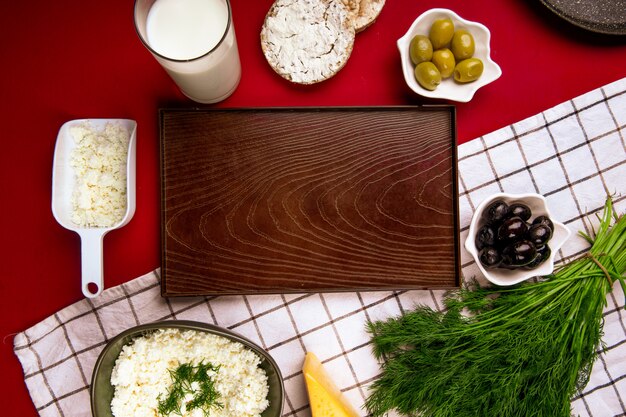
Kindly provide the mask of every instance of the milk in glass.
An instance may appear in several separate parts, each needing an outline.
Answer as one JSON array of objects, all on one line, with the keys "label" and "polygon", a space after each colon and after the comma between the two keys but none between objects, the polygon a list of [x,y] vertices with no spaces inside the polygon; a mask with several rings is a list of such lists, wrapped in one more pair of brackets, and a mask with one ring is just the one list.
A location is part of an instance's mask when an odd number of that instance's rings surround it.
[{"label": "milk in glass", "polygon": [[[240,81],[241,71],[237,45],[229,3],[225,0],[156,0],[148,9],[145,25],[137,25],[140,37],[145,34],[144,42],[181,89],[184,94],[197,102],[210,103],[220,101],[232,94]],[[136,9],[136,23],[138,18]]]}]

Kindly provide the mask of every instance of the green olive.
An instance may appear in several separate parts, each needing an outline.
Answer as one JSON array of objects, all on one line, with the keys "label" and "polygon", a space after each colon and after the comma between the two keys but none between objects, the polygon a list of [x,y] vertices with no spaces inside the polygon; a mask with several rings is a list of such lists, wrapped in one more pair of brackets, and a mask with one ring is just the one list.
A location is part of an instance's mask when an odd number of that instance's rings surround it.
[{"label": "green olive", "polygon": [[454,31],[454,24],[450,18],[444,18],[435,20],[430,28],[429,37],[434,49],[439,49],[448,45],[453,37]]},{"label": "green olive", "polygon": [[414,65],[416,65],[422,62],[429,61],[432,59],[433,52],[433,48],[431,42],[427,36],[421,35],[417,35],[412,38],[409,49],[411,59]]},{"label": "green olive", "polygon": [[474,81],[479,78],[482,74],[484,68],[483,63],[480,59],[476,58],[469,58],[458,63],[454,70],[454,80],[458,82],[465,83]]},{"label": "green olive", "polygon": [[455,66],[455,59],[452,53],[449,49],[446,48],[437,50],[433,53],[432,60],[433,64],[437,67],[443,79],[449,78],[453,74]]},{"label": "green olive", "polygon": [[435,65],[431,62],[422,62],[416,66],[414,73],[416,79],[421,86],[426,89],[431,91],[436,89],[441,82],[441,75],[439,71]]},{"label": "green olive", "polygon": [[455,31],[453,38],[452,36],[451,46],[450,48],[456,60],[459,61],[469,58],[473,56],[475,50],[475,46],[474,39],[470,32],[466,30],[462,29]]}]

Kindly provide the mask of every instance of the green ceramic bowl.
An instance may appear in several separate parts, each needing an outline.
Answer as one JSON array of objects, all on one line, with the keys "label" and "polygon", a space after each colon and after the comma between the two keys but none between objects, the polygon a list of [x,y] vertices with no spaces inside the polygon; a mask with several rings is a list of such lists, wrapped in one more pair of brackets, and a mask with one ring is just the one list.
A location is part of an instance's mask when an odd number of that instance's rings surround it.
[{"label": "green ceramic bowl", "polygon": [[116,361],[123,347],[135,338],[159,329],[172,328],[183,330],[194,330],[218,335],[242,344],[257,354],[262,360],[260,365],[265,371],[268,377],[269,391],[268,395],[269,407],[262,413],[262,417],[280,417],[282,414],[284,398],[284,388],[282,376],[279,367],[270,355],[263,349],[251,341],[229,330],[213,325],[190,321],[162,321],[133,327],[119,334],[107,344],[97,359],[93,372],[90,390],[92,413],[93,417],[113,417],[110,406],[114,393],[114,389],[110,382],[111,375]]}]

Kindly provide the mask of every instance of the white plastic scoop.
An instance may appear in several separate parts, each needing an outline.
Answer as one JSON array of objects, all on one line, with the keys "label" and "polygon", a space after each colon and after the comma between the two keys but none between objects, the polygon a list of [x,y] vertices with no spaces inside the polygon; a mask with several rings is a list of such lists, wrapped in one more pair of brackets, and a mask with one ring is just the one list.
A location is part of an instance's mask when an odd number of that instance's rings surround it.
[{"label": "white plastic scoop", "polygon": [[[126,225],[134,215],[136,204],[136,129],[137,125],[135,121],[126,119],[80,119],[66,122],[60,129],[57,138],[54,155],[52,182],[52,211],[55,218],[64,228],[76,232],[81,237],[81,261],[82,291],[85,296],[91,298],[95,297],[101,293],[104,287],[103,280],[103,236],[110,231]],[[76,182],[75,172],[70,164],[72,151],[76,148],[76,143],[70,132],[70,128],[76,125],[88,124],[96,131],[102,130],[109,123],[122,125],[128,132],[130,140],[128,146],[127,163],[126,192],[127,200],[126,211],[122,219],[110,227],[82,227],[72,221],[72,195]]]}]

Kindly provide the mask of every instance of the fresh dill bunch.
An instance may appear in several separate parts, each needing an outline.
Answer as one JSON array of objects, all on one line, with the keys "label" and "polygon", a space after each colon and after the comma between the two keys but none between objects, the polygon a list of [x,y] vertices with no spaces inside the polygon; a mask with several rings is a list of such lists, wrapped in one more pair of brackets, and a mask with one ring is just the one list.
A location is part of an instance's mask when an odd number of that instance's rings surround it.
[{"label": "fresh dill bunch", "polygon": [[529,282],[515,286],[482,288],[473,280],[469,286],[447,294],[445,300],[446,312],[440,312],[422,305],[397,318],[367,324],[375,356],[382,362],[382,375],[373,382],[365,406],[374,417],[396,410],[402,414],[435,417],[571,417],[571,398],[586,385],[602,338],[603,315],[607,295],[617,279],[625,293],[624,273],[626,269],[626,216],[617,217],[608,198],[594,239],[581,233],[592,245],[587,254],[560,267],[551,275],[536,283]]},{"label": "fresh dill bunch", "polygon": [[[173,413],[178,415],[182,415],[183,403],[187,412],[198,408],[202,411],[205,417],[208,417],[212,408],[221,408],[223,405],[218,401],[220,395],[215,388],[214,381],[211,375],[219,371],[219,366],[214,366],[210,363],[201,362],[197,365],[193,365],[189,363],[180,364],[175,370],[169,370],[173,382],[167,393],[165,399],[158,398],[158,413],[164,416],[168,416]],[[192,399],[184,403],[184,399],[188,394],[192,394]]]}]

